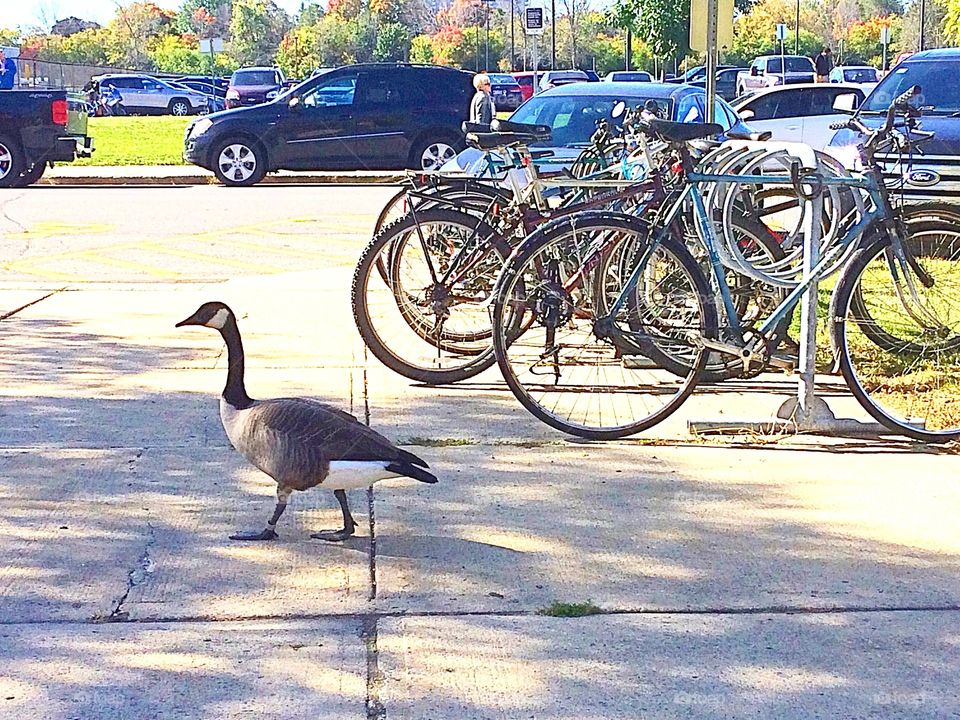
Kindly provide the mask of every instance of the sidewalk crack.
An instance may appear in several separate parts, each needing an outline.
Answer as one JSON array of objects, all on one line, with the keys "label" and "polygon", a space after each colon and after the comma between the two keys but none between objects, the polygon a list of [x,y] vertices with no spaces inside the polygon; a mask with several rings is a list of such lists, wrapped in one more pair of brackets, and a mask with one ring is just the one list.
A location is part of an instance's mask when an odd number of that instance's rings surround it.
[{"label": "sidewalk crack", "polygon": [[155,527],[147,520],[148,536],[142,553],[134,569],[129,572],[126,590],[109,616],[102,621],[107,622],[122,622],[129,619],[129,612],[122,609],[132,589],[145,583],[154,571],[156,565],[150,555],[150,550],[156,541]]},{"label": "sidewalk crack", "polygon": [[378,640],[378,618],[374,615],[364,617],[362,635],[366,648],[367,673],[366,680],[366,712],[367,720],[386,720],[387,716],[386,709],[380,700],[379,693],[383,680],[379,667]]}]

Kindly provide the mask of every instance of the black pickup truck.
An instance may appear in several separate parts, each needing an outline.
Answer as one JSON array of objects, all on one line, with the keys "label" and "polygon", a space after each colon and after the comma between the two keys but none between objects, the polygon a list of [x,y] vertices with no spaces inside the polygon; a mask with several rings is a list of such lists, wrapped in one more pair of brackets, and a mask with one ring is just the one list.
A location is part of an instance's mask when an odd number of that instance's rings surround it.
[{"label": "black pickup truck", "polygon": [[0,188],[23,187],[38,181],[47,165],[57,161],[72,161],[79,156],[89,156],[93,151],[93,141],[87,134],[87,118],[86,105],[80,97],[69,96],[65,90],[24,89],[0,91]]}]

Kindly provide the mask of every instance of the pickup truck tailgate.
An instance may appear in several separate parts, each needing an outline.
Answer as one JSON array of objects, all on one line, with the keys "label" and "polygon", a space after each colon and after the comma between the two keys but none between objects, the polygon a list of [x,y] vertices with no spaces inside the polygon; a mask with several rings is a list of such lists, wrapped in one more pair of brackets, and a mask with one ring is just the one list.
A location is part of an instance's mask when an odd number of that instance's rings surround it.
[{"label": "pickup truck tailgate", "polygon": [[88,116],[86,102],[84,98],[78,94],[70,93],[67,95],[68,111],[68,120],[65,132],[66,135],[86,136],[88,127]]}]

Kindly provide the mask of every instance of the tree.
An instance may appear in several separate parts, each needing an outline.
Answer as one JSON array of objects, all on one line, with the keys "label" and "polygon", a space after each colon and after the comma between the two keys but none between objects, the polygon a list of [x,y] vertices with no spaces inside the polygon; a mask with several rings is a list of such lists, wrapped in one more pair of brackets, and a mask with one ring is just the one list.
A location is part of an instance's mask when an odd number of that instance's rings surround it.
[{"label": "tree", "polygon": [[407,28],[398,22],[387,22],[379,26],[373,55],[373,59],[378,62],[405,61],[409,55],[410,49],[410,40]]},{"label": "tree", "polygon": [[245,65],[254,64],[268,64],[273,62],[278,46],[291,25],[290,20],[286,13],[271,0],[234,0],[230,22],[231,52],[238,62]]},{"label": "tree", "polygon": [[410,55],[410,61],[414,63],[422,63],[427,64],[434,63],[433,42],[429,35],[422,34],[416,36],[411,40]]},{"label": "tree", "polygon": [[107,51],[108,62],[126,67],[141,69],[152,69],[152,64],[148,52],[148,47],[154,39],[168,32],[171,28],[173,15],[151,2],[136,2],[126,6],[118,7],[115,17],[108,25],[109,35]]},{"label": "tree", "polygon": [[666,64],[670,60],[686,54],[689,30],[689,0],[615,0],[610,12],[610,16],[617,26],[630,29],[649,46],[652,52]]}]

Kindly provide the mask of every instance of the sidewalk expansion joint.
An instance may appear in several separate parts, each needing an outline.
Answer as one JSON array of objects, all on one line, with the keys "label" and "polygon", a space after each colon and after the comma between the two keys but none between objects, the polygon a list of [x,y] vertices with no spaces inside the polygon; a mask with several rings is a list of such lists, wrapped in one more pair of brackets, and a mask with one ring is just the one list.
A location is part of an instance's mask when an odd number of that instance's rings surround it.
[{"label": "sidewalk expansion joint", "polygon": [[109,616],[101,621],[106,622],[129,622],[129,613],[123,607],[132,589],[145,583],[154,570],[154,563],[150,555],[150,549],[156,543],[155,527],[147,520],[148,536],[142,553],[135,568],[128,575],[128,581],[126,590]]},{"label": "sidewalk expansion joint", "polygon": [[[335,620],[358,622],[362,624],[397,618],[467,618],[478,617],[528,618],[548,617],[535,610],[417,611],[395,611],[283,614],[158,616],[147,618],[130,618],[126,612],[116,612],[107,619],[69,620],[54,619],[26,620],[14,620],[0,619],[0,626],[37,625],[82,625],[112,622],[145,625],[181,623],[237,623],[269,621],[300,622],[304,621]],[[588,617],[607,616],[659,616],[682,615],[722,616],[745,615],[825,615],[899,613],[960,613],[960,603],[951,605],[801,607],[777,606],[736,608],[685,608],[619,609],[603,610],[586,616],[555,619],[572,622]],[[125,594],[118,605],[118,611],[127,597]],[[152,566],[146,573],[152,572]],[[142,583],[133,583],[132,587]]]},{"label": "sidewalk expansion joint", "polygon": [[378,618],[373,615],[366,617],[363,622],[362,637],[365,643],[366,651],[366,710],[367,720],[386,720],[387,715],[386,710],[379,698],[379,693],[383,679],[379,667],[378,642]]},{"label": "sidewalk expansion joint", "polygon": [[20,312],[49,298],[68,289],[64,286],[48,293],[15,309],[2,314],[0,314],[0,321],[5,320]]}]

